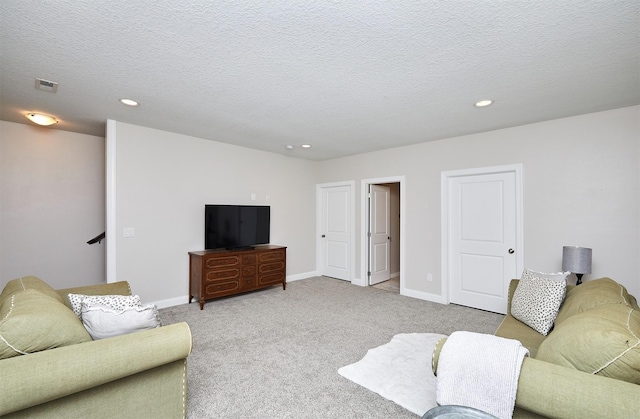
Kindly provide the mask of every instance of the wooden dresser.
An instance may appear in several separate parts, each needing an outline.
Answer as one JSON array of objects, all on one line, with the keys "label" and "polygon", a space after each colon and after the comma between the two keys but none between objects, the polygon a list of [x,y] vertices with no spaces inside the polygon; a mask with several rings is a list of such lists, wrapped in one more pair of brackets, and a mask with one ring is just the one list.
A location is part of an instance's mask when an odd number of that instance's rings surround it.
[{"label": "wooden dresser", "polygon": [[286,247],[273,245],[260,245],[248,250],[231,250],[219,249],[189,252],[190,268],[189,295],[200,303],[201,311],[206,300],[235,294],[280,284],[286,289]]}]

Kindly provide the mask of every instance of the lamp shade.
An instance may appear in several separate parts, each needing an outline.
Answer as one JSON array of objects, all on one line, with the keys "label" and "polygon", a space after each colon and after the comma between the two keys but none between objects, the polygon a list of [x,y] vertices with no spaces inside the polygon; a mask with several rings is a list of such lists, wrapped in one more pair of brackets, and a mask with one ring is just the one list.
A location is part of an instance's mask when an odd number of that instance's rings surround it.
[{"label": "lamp shade", "polygon": [[573,246],[563,246],[562,269],[563,271],[567,271],[578,274],[586,274],[591,273],[592,259],[592,249],[588,248]]}]

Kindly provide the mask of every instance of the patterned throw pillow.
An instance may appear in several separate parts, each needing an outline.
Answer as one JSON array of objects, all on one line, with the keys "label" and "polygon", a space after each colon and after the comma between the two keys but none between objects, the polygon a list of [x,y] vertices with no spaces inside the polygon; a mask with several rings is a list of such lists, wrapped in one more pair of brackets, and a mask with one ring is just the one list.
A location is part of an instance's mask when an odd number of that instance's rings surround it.
[{"label": "patterned throw pillow", "polygon": [[511,315],[515,318],[542,334],[546,336],[552,328],[560,306],[564,299],[566,291],[566,283],[550,279],[532,276],[532,279],[521,279],[514,293],[511,304]]},{"label": "patterned throw pillow", "polygon": [[119,295],[91,295],[75,294],[69,293],[68,297],[74,313],[81,319],[82,303],[85,302],[90,305],[101,305],[112,308],[112,309],[121,310],[132,307],[137,307],[141,305],[141,301],[138,295],[129,296]]},{"label": "patterned throw pillow", "polygon": [[543,278],[566,283],[567,279],[571,272],[567,272],[547,273],[539,272],[528,269],[524,269],[522,276],[522,279],[526,279]]}]

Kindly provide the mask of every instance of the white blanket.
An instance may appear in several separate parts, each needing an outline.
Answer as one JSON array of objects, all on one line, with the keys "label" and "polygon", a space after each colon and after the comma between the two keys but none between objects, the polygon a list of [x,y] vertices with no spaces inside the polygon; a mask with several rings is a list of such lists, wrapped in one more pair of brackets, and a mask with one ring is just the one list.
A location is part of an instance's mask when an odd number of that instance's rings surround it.
[{"label": "white blanket", "polygon": [[519,341],[483,334],[462,331],[452,333],[443,346],[438,362],[436,386],[436,399],[439,405],[460,405],[472,407],[489,413],[499,418],[511,418],[514,410],[518,380],[523,360],[529,353]]},{"label": "white blanket", "polygon": [[425,333],[396,334],[389,343],[369,350],[363,359],[353,364],[338,369],[340,375],[372,391],[420,416],[433,407],[437,406],[435,399],[435,377],[432,371],[431,362],[432,354],[437,341],[446,336],[441,334]]}]

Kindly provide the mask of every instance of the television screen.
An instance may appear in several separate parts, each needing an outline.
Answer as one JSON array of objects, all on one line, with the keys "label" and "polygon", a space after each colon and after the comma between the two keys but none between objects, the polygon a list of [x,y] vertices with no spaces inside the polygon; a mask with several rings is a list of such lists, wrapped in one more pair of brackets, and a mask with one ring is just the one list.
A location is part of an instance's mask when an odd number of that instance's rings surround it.
[{"label": "television screen", "polygon": [[270,243],[270,206],[236,205],[205,205],[205,249],[212,249],[224,248],[228,249],[249,248],[256,245]]}]

